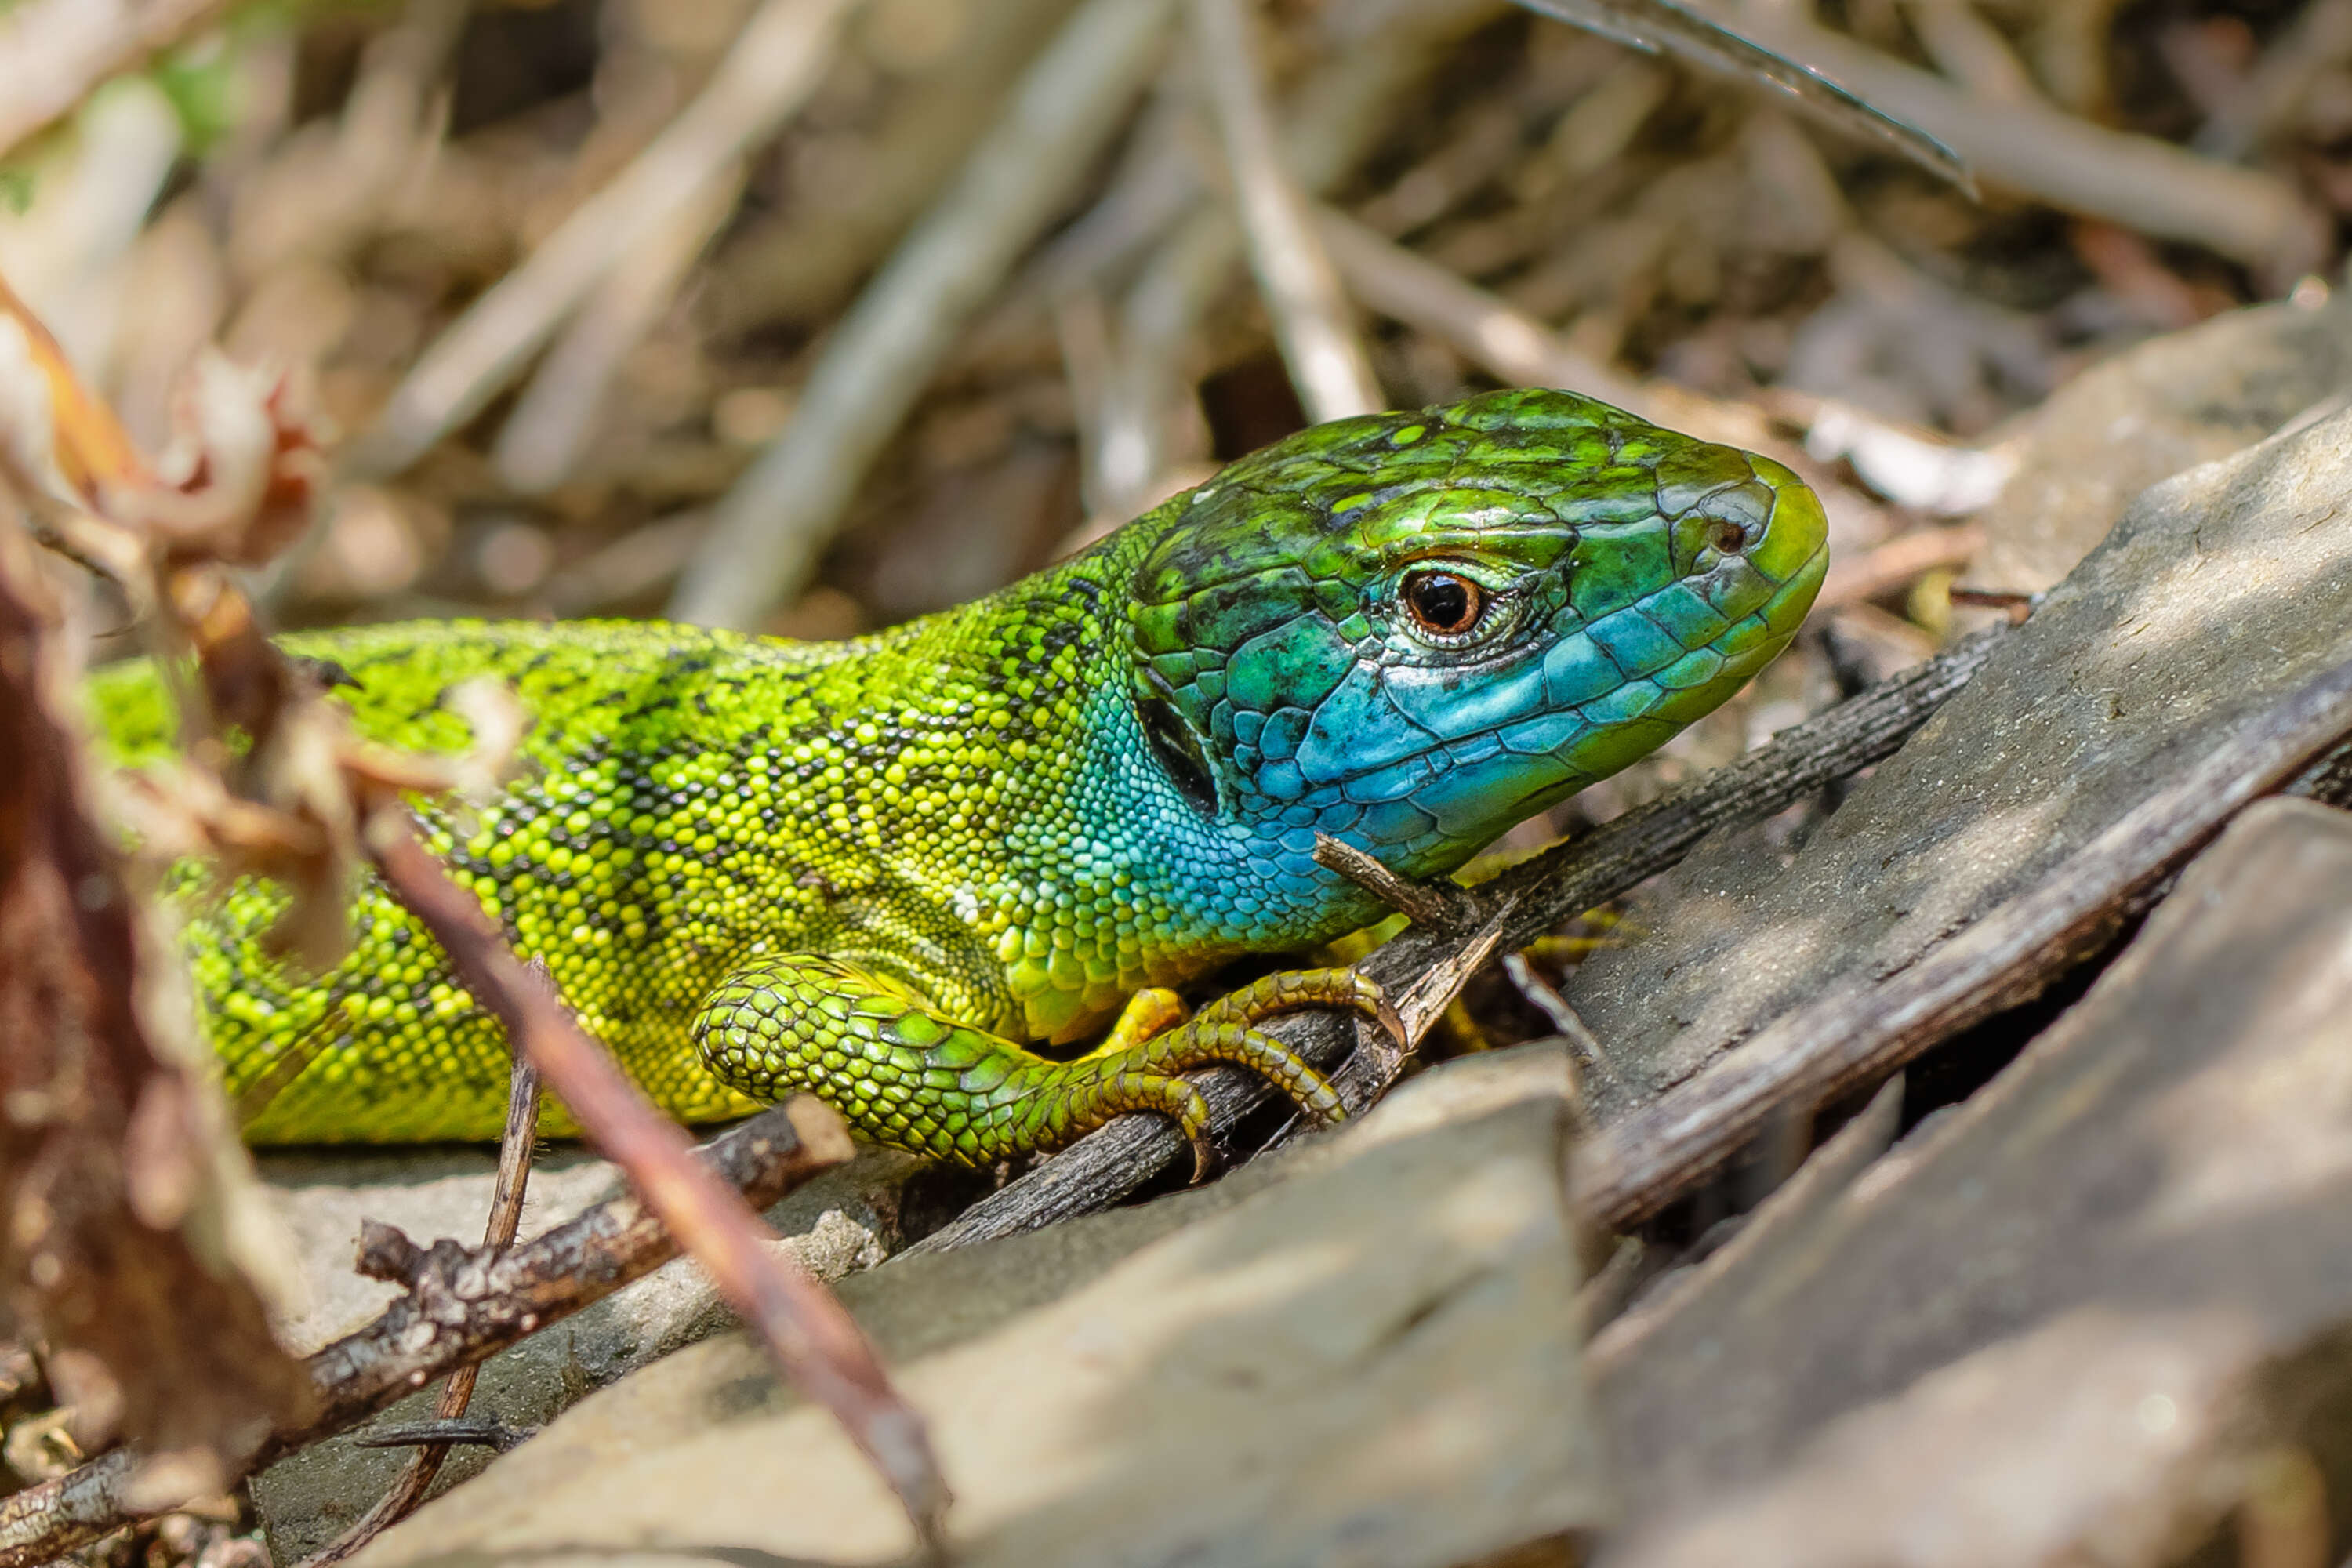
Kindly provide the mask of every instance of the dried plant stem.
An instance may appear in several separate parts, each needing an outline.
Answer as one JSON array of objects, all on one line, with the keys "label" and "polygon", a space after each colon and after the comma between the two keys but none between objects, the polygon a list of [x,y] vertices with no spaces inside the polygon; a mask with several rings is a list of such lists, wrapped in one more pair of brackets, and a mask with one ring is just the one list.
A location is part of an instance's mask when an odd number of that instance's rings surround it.
[{"label": "dried plant stem", "polygon": [[673,618],[715,626],[747,627],[803,584],[863,480],[957,336],[1073,192],[1140,93],[1159,58],[1173,0],[1086,0],[1025,73],[1000,117],[954,181],[835,328],[784,431],[724,497],[668,607]]},{"label": "dried plant stem", "polygon": [[2270,174],[2232,167],[2153,139],[2111,131],[2038,101],[1989,102],[1938,77],[1902,63],[1844,36],[1800,20],[1785,9],[1749,2],[1737,14],[1739,24],[1759,40],[1830,75],[1891,115],[1918,126],[1951,147],[1980,177],[2085,216],[2102,217],[2150,236],[2192,241],[2290,280],[2317,262],[2324,245],[2324,230],[2289,182]]},{"label": "dried plant stem", "polygon": [[2192,143],[2197,153],[2235,162],[2287,124],[2301,111],[2312,89],[2333,69],[2352,58],[2352,0],[2311,0],[2267,47],[2258,64],[2239,81],[2236,90],[2200,131]]},{"label": "dried plant stem", "polygon": [[1816,613],[1867,600],[1903,587],[1925,573],[1940,568],[1965,566],[1982,552],[1985,541],[1984,528],[1972,522],[1944,526],[1927,526],[1911,530],[1857,556],[1839,560],[1832,563],[1816,600]]},{"label": "dried plant stem", "polygon": [[[518,1056],[512,1065],[509,1112],[501,1141],[499,1163],[481,1251],[491,1258],[503,1253],[512,1245],[520,1221],[539,1119],[541,1076],[529,1058]],[[300,1568],[324,1568],[345,1560],[422,1503],[451,1449],[448,1443],[425,1443],[418,1447],[394,1484],[358,1521],[304,1562]],[[451,1423],[466,1414],[480,1372],[478,1361],[452,1371],[436,1405],[436,1420]]]},{"label": "dried plant stem", "polygon": [[1583,26],[1604,37],[1644,49],[1664,51],[1727,79],[1776,90],[1809,116],[1844,133],[1893,150],[1974,195],[1968,170],[1949,148],[1922,128],[1856,96],[1808,66],[1748,38],[1719,27],[1684,5],[1666,0],[1517,0],[1527,8]]},{"label": "dried plant stem", "polygon": [[500,431],[491,458],[502,479],[521,494],[541,494],[554,489],[571,476],[591,441],[611,387],[631,353],[660,320],[710,239],[731,217],[742,195],[744,166],[740,158],[712,177],[691,199],[646,226],[591,292],[586,303],[546,354]]},{"label": "dried plant stem", "polygon": [[1330,256],[1356,297],[1370,308],[1438,338],[1507,384],[1575,389],[1637,413],[1645,413],[1643,388],[1570,346],[1546,325],[1441,264],[1429,259],[1334,208],[1318,210],[1318,225]]},{"label": "dried plant stem", "polygon": [[1235,212],[1245,237],[1250,262],[1292,381],[1309,421],[1321,422],[1379,410],[1386,403],[1353,326],[1347,300],[1301,195],[1285,167],[1265,95],[1263,71],[1250,23],[1239,0],[1191,0],[1189,10],[1198,61],[1223,147]]},{"label": "dried plant stem", "polygon": [[[1505,12],[1507,0],[1368,0],[1367,4],[1334,13],[1336,26],[1354,27],[1335,58],[1300,81],[1283,115],[1281,164],[1302,192],[1318,196],[1343,179],[1378,138],[1391,128],[1389,114],[1455,41]],[[1119,371],[1112,394],[1136,437],[1121,454],[1116,477],[1135,494],[1150,495],[1178,457],[1168,441],[1192,399],[1190,358],[1203,318],[1227,288],[1242,254],[1242,238],[1224,205],[1198,205],[1162,238],[1123,298],[1118,313]]]},{"label": "dried plant stem", "polygon": [[691,209],[744,153],[772,134],[805,100],[834,57],[841,25],[858,0],[763,0],[702,92],[620,174],[581,205],[522,263],[481,297],[421,355],[375,422],[344,454],[346,473],[376,477],[402,470],[510,384],[566,317],[630,248],[628,238]]}]

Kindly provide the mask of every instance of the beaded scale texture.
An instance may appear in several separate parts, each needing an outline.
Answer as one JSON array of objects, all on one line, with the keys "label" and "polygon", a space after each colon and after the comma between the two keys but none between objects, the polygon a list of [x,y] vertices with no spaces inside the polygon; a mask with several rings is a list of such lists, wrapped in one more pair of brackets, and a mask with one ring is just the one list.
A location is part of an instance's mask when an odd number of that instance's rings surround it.
[{"label": "beaded scale texture", "polygon": [[[689,1121],[730,1116],[801,1089],[827,1099],[864,1138],[971,1163],[1059,1144],[1122,1110],[1163,1110],[1198,1138],[1202,1106],[1181,1071],[1208,1059],[1243,1061],[1324,1116],[1339,1107],[1318,1076],[1251,1026],[1272,1011],[1327,1003],[1377,1013],[1379,991],[1347,970],[1275,974],[1183,1021],[1172,987],[1243,953],[1297,951],[1381,917],[1367,895],[1312,860],[1318,829],[1422,877],[1452,870],[1512,824],[1633,761],[1730,696],[1794,635],[1827,563],[1820,504],[1787,468],[1564,393],[1526,390],[1313,427],[1237,463],[1069,560],[976,603],[851,642],[804,645],[661,624],[408,624],[286,637],[288,651],[338,667],[336,695],[368,737],[426,750],[459,750],[470,736],[442,694],[484,674],[509,680],[533,718],[521,774],[485,810],[415,807],[429,844],[659,1103]],[[495,1139],[503,1124],[509,1058],[497,1026],[449,977],[436,946],[371,881],[358,895],[352,952],[326,974],[293,973],[260,945],[287,895],[256,878],[219,891],[192,867],[179,876],[188,957],[231,1094],[275,1086],[246,1133],[259,1142]],[[161,682],[136,662],[92,679],[99,727],[126,764],[162,754],[173,732]],[[1072,1060],[1022,1044],[1083,1040],[1110,1026],[1107,1042]]]}]

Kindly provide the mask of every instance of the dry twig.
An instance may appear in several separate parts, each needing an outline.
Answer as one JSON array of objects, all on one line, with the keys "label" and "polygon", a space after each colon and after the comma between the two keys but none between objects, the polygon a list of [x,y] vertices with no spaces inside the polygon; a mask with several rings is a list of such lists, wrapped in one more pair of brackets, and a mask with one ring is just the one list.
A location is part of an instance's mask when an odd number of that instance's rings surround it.
[{"label": "dry twig", "polygon": [[958,334],[1059,207],[1123,121],[1158,57],[1173,0],[1087,0],[1024,75],[996,124],[974,151],[955,183],[904,241],[833,331],[783,433],[723,498],[668,607],[675,619],[744,628],[802,585],[856,489]]},{"label": "dry twig", "polygon": [[[481,1254],[496,1258],[513,1244],[521,1216],[541,1104],[541,1072],[528,1058],[517,1056],[512,1066],[509,1103],[492,1200],[486,1222]],[[301,1568],[324,1568],[346,1559],[420,1505],[446,1461],[451,1446],[446,1442],[421,1444],[394,1485],[371,1509],[341,1535],[307,1559]],[[453,1424],[467,1412],[478,1377],[478,1361],[452,1371],[436,1405],[436,1420]]]},{"label": "dry twig", "polygon": [[[1133,437],[1117,465],[1115,490],[1150,496],[1177,461],[1167,434],[1198,421],[1184,416],[1195,402],[1190,363],[1204,317],[1228,286],[1242,254],[1241,237],[1223,205],[1184,206],[1171,198],[1163,209],[1186,212],[1159,244],[1124,294],[1118,312],[1120,363],[1112,399]],[[1439,63],[1445,47],[1504,12],[1507,0],[1368,0],[1334,13],[1332,26],[1342,53],[1307,74],[1292,94],[1284,117],[1280,161],[1300,191],[1317,196],[1337,184],[1389,128],[1391,107]]]},{"label": "dry twig", "polygon": [[2233,161],[2242,158],[2300,112],[2310,91],[2331,68],[2352,58],[2352,0],[2309,0],[2195,137],[2193,149],[2210,157]]},{"label": "dry twig", "polygon": [[844,20],[856,0],[764,0],[704,89],[625,171],[572,214],[528,258],[475,303],[420,356],[373,425],[344,455],[345,471],[355,476],[396,474],[485,405],[516,377],[562,321],[630,248],[626,238],[692,208],[741,156],[789,118],[820,80]]},{"label": "dry twig", "polygon": [[[306,521],[320,460],[280,383],[212,366],[200,383],[192,454],[182,484],[168,485],[136,464],[104,407],[85,396],[30,321],[6,320],[14,374],[0,383],[21,427],[1,450],[44,459],[36,484],[101,513],[92,526],[120,535],[159,613],[151,616],[165,652],[192,651],[198,678],[180,693],[191,758],[184,802],[155,798],[159,824],[176,810],[186,842],[173,853],[205,853],[294,887],[309,924],[340,935],[343,866],[363,847],[386,887],[434,936],[468,991],[501,1021],[513,1049],[542,1072],[593,1139],[622,1165],[653,1210],[707,1265],[721,1290],[810,1396],[839,1415],[899,1494],[925,1547],[935,1552],[947,1497],[919,1419],[896,1394],[865,1339],[831,1295],[787,1259],[763,1251],[764,1227],[739,1197],[691,1160],[685,1131],[660,1115],[563,1011],[552,990],[508,949],[477,900],[452,879],[417,840],[404,797],[489,779],[478,758],[412,758],[358,742],[267,640],[226,565],[266,561]],[[200,1184],[199,1156],[181,1147],[195,1117],[182,1089],[142,1107],[129,1147],[130,1196],[159,1230],[181,1221]],[[270,1425],[289,1426],[286,1405],[307,1391],[281,1352],[275,1363],[289,1394],[247,1413],[234,1432],[215,1407],[236,1394],[259,1404],[242,1383],[199,1388],[188,1444],[210,1446],[212,1471],[236,1466]],[[35,1498],[0,1517],[0,1536],[45,1539],[93,1494],[66,1488],[45,1512]],[[231,1319],[214,1337],[268,1374],[267,1331],[257,1348]],[[116,1014],[131,994],[126,951],[87,965],[83,987],[118,970]],[[168,1393],[205,1359],[162,1357],[148,1381]],[[60,410],[105,438],[58,447],[49,433]],[[103,1130],[113,1121],[76,1101],[57,1108]],[[485,740],[499,729],[499,716],[481,710],[468,721]],[[81,1332],[72,1315],[48,1311],[53,1332]],[[41,749],[68,766],[75,751],[61,739]],[[124,1483],[110,1506],[138,1507],[137,1489]],[[144,1417],[152,1391],[131,1387],[131,1409]],[[142,1077],[121,1069],[100,1076],[119,1087]],[[163,1326],[146,1327],[157,1344],[178,1343]],[[127,1344],[114,1357],[125,1368],[142,1364]],[[36,1077],[18,1099],[57,1089]],[[234,752],[224,740],[234,730],[247,743]],[[161,1169],[140,1173],[140,1154]],[[178,661],[158,660],[168,679]]]},{"label": "dry twig", "polygon": [[625,358],[671,306],[679,286],[714,235],[732,217],[743,192],[743,169],[740,159],[710,178],[691,200],[649,222],[591,292],[569,328],[551,347],[501,429],[491,458],[502,479],[520,493],[539,494],[553,489],[571,476],[591,437]]},{"label": "dry twig", "polygon": [[1299,192],[1284,167],[1265,100],[1262,65],[1241,0],[1191,0],[1190,10],[1197,64],[1220,131],[1235,212],[1246,241],[1250,261],[1290,375],[1309,421],[1318,423],[1375,411],[1387,405],[1349,317],[1349,307]]},{"label": "dry twig", "polygon": [[1761,84],[1787,95],[1789,100],[1825,124],[1888,148],[1966,190],[1972,190],[1968,171],[1952,151],[1930,134],[1824,79],[1810,67],[1717,26],[1671,0],[1517,0],[1521,5],[1643,50],[1664,50],[1733,80]]},{"label": "dry twig", "polygon": [[2288,183],[2275,176],[2223,164],[2151,138],[2112,131],[2041,103],[1984,101],[1948,81],[1897,61],[1846,37],[1751,1],[1738,17],[1760,41],[1814,66],[1897,118],[1919,126],[1948,145],[1983,178],[2074,212],[2102,217],[2150,235],[2200,243],[2289,282],[2312,268],[2325,250],[2320,223]]},{"label": "dry twig", "polygon": [[1834,561],[1815,600],[1816,614],[1866,600],[1906,586],[1925,573],[1940,568],[1966,566],[1983,549],[1984,531],[1979,525],[1969,524],[1913,529],[1860,555]]},{"label": "dry twig", "polygon": [[31,0],[0,19],[0,154],[70,112],[101,82],[141,68],[151,58],[194,36],[229,8],[228,0]]},{"label": "dry twig", "polygon": [[[126,1435],[145,1445],[143,1468],[125,1487],[167,1507],[216,1486],[269,1423],[299,1417],[307,1399],[299,1367],[273,1341],[257,1280],[271,1278],[243,1204],[249,1175],[210,1083],[183,994],[170,984],[171,946],[140,909],[113,825],[97,814],[73,695],[79,666],[61,628],[62,606],[16,519],[72,530],[102,498],[152,507],[174,523],[202,528],[206,489],[164,493],[105,407],[85,394],[53,340],[0,282],[0,755],[9,759],[0,820],[0,1318],[49,1342],[48,1377],[93,1445]],[[113,569],[147,584],[145,558],[94,527],[80,532]]]},{"label": "dry twig", "polygon": [[1368,307],[1440,339],[1507,384],[1573,388],[1627,410],[1650,416],[1643,388],[1566,344],[1546,325],[1445,267],[1395,242],[1357,219],[1328,206],[1316,214],[1324,243],[1352,290]]},{"label": "dry twig", "polygon": [[[410,1289],[373,1322],[315,1352],[304,1363],[317,1403],[312,1416],[273,1431],[249,1462],[254,1468],[355,1426],[438,1377],[478,1362],[621,1289],[680,1255],[680,1243],[642,1197],[631,1190],[492,1259],[449,1240],[425,1249],[394,1241],[388,1226],[371,1233],[377,1257],[404,1259],[395,1273]],[[130,1487],[138,1461],[130,1451],[118,1448],[62,1477],[0,1500],[0,1568],[31,1568],[156,1510]],[[700,1161],[755,1209],[765,1209],[814,1175],[851,1159],[855,1149],[837,1115],[804,1096],[733,1129],[697,1152]]]}]

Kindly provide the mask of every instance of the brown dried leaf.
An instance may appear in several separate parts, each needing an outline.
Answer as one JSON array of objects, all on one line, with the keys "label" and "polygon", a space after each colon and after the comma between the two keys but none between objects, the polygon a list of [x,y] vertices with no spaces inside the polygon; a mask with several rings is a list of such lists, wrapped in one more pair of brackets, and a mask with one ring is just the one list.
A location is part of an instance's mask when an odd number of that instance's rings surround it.
[{"label": "brown dried leaf", "polygon": [[307,529],[328,470],[322,449],[330,437],[307,381],[295,373],[267,367],[244,367],[210,350],[198,356],[179,393],[174,443],[160,462],[155,480],[109,489],[103,497],[109,514],[142,530],[167,559],[257,565],[272,558]]},{"label": "brown dried leaf", "polygon": [[164,1006],[155,976],[172,970],[125,891],[117,854],[90,816],[81,778],[81,741],[59,718],[67,677],[52,642],[46,595],[21,532],[0,526],[0,753],[12,759],[0,790],[0,1314],[38,1325],[54,1348],[50,1375],[78,1407],[86,1447],[120,1430],[166,1464],[151,1478],[154,1488],[203,1489],[275,1423],[298,1414],[310,1393],[300,1365],[274,1342],[260,1294],[244,1270],[248,1220],[236,1210],[237,1152],[194,1043],[185,1005]]},{"label": "brown dried leaf", "polygon": [[131,440],[110,410],[80,384],[54,337],[0,279],[0,456],[21,479],[33,480],[41,499],[87,510],[101,486],[135,487],[153,482]]}]

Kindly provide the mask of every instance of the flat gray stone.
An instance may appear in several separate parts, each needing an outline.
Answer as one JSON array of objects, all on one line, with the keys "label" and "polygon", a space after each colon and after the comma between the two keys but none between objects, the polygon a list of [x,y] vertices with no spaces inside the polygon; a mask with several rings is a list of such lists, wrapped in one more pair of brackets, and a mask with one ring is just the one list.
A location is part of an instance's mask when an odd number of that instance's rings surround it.
[{"label": "flat gray stone", "polygon": [[[396,1287],[357,1275],[352,1266],[362,1220],[372,1218],[396,1226],[422,1245],[446,1236],[478,1246],[494,1184],[496,1156],[487,1150],[446,1149],[261,1153],[257,1161],[265,1190],[295,1240],[307,1297],[300,1315],[283,1326],[289,1346],[304,1355],[375,1319],[396,1294]],[[541,1425],[590,1392],[679,1346],[734,1324],[698,1265],[679,1259],[488,1361],[478,1381],[471,1413],[518,1426]],[[821,1277],[833,1279],[878,1262],[898,1246],[899,1189],[918,1163],[888,1151],[870,1150],[783,1198],[767,1215],[791,1250]],[[360,1447],[348,1434],[291,1456],[255,1479],[254,1492],[278,1561],[296,1562],[339,1534],[389,1487],[407,1460],[407,1451]],[[612,1164],[574,1147],[545,1153],[534,1163],[520,1237],[528,1240],[618,1191],[619,1175]],[[436,1487],[445,1490],[488,1463],[488,1449],[453,1450]],[[437,1384],[394,1408],[385,1420],[424,1419],[438,1392]]]},{"label": "flat gray stone", "polygon": [[2322,302],[2284,301],[2226,312],[2199,326],[2142,343],[2076,376],[2035,410],[2013,444],[2019,466],[1997,499],[1978,516],[1988,540],[1967,576],[1972,585],[2038,593],[2056,584],[2103,539],[2134,497],[2148,487],[2196,465],[2224,458],[2277,432],[2314,405],[2352,390],[2352,298],[2340,289]]},{"label": "flat gray stone", "polygon": [[1595,1092],[1603,1121],[1695,1075],[1756,1028],[1839,980],[1889,974],[2030,884],[2197,759],[2228,731],[2352,655],[2352,414],[2340,413],[2152,488],[1965,689],[1853,792],[1783,869],[1750,834],[1717,837],[1662,879],[1630,921],[1643,934],[1599,955],[1575,977],[1570,995],[1608,1050],[1619,1077]]},{"label": "flat gray stone", "polygon": [[[1423,1075],[1357,1124],[1199,1192],[950,1254],[910,1258],[845,1280],[841,1290],[927,1418],[956,1500],[950,1529],[961,1568],[1333,1563],[1441,1568],[1599,1523],[1606,1506],[1578,1362],[1572,1294],[1578,1277],[1563,1187],[1569,1074],[1559,1050],[1542,1046],[1468,1059]],[[910,1548],[907,1524],[864,1462],[827,1417],[779,1387],[758,1351],[732,1334],[686,1350],[586,1400],[541,1436],[391,1531],[357,1561],[373,1568],[439,1563],[675,1564],[682,1554],[746,1563],[895,1563]]]},{"label": "flat gray stone", "polygon": [[2286,1453],[2315,1457],[2340,1499],[2352,1384],[2352,814],[2280,799],[2255,805],[2200,859],[2094,989],[1989,1087],[1845,1183],[1791,1182],[1727,1247],[1596,1339],[1588,1363],[1620,1466],[1630,1518],[1600,1560],[1608,1568],[1975,1568],[1990,1563],[2094,1563],[2114,1568],[2180,1562],[2226,1529],[2260,1467]]}]

